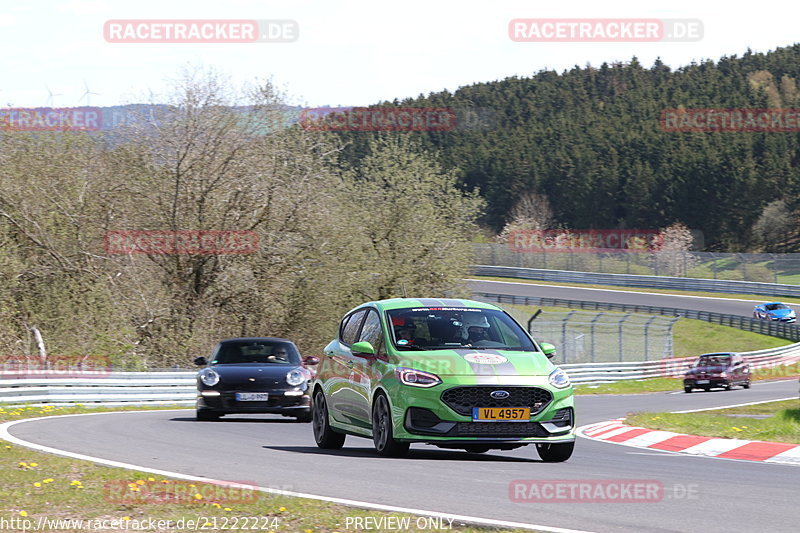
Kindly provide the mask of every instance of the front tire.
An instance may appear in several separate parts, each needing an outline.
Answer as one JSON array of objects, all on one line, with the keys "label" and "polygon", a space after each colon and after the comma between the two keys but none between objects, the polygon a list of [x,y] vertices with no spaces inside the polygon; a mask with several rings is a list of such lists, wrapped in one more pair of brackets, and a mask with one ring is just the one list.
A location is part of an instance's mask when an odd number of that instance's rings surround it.
[{"label": "front tire", "polygon": [[409,451],[410,443],[396,441],[393,437],[393,427],[390,407],[387,398],[382,394],[375,396],[375,402],[373,407],[372,422],[373,440],[376,451],[379,455],[387,457],[399,457],[403,456]]},{"label": "front tire", "polygon": [[569,443],[537,444],[536,447],[537,451],[543,462],[564,462],[570,458],[574,449],[574,442],[567,442]]},{"label": "front tire", "polygon": [[743,385],[744,390],[745,389],[749,389],[751,385],[750,381],[746,381]]},{"label": "front tire", "polygon": [[221,414],[209,410],[203,409],[204,410],[198,409],[196,412],[196,420],[201,421],[215,421],[220,420]]},{"label": "front tire", "polygon": [[345,441],[346,435],[334,431],[329,424],[329,415],[324,395],[322,391],[318,390],[313,397],[312,410],[312,426],[315,440],[319,448],[326,449],[341,449]]}]

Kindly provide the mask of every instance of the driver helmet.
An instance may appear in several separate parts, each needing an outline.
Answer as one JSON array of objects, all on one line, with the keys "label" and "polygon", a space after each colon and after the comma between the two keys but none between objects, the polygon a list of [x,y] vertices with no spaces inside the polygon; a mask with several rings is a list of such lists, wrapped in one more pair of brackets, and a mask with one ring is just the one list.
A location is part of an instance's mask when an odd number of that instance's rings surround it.
[{"label": "driver helmet", "polygon": [[[490,326],[487,319],[483,314],[469,313],[463,317],[462,335],[465,339],[469,338],[471,330],[474,333],[482,332],[484,337],[488,337],[488,329]],[[472,328],[479,328],[481,329],[472,330]]]}]

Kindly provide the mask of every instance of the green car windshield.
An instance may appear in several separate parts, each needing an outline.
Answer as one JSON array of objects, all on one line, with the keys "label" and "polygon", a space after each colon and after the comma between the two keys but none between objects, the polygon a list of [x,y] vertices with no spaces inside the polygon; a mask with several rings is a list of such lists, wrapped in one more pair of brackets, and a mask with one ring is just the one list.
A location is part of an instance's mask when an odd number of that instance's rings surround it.
[{"label": "green car windshield", "polygon": [[528,351],[536,351],[536,347],[523,329],[504,312],[490,309],[466,308],[422,307],[414,308],[398,309],[387,311],[394,346],[400,350],[436,350],[466,348],[471,349],[494,349]]}]

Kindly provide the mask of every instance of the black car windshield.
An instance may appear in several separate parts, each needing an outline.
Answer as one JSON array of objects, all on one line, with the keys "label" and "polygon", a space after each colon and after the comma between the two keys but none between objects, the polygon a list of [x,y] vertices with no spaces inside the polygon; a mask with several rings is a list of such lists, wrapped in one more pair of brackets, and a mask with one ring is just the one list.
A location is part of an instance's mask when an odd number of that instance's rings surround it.
[{"label": "black car windshield", "polygon": [[731,357],[727,355],[719,355],[717,356],[706,356],[700,357],[697,363],[697,366],[727,366],[731,360]]},{"label": "black car windshield", "polygon": [[788,309],[788,308],[785,304],[779,303],[775,303],[773,304],[768,304],[765,306],[767,310],[771,310],[769,311],[775,310]]},{"label": "black car windshield", "polygon": [[422,307],[391,310],[387,312],[393,343],[399,350],[439,350],[459,348],[535,351],[535,346],[528,336],[514,320],[504,312],[490,309],[468,308],[451,308]]},{"label": "black car windshield", "polygon": [[287,364],[300,365],[300,357],[294,345],[290,343],[275,341],[230,341],[219,344],[212,357],[211,364]]}]

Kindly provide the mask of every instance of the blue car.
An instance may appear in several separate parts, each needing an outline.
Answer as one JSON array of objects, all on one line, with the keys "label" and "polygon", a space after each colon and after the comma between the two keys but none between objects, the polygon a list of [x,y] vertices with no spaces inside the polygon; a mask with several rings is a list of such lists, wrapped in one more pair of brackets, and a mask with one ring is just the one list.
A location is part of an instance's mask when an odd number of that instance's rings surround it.
[{"label": "blue car", "polygon": [[753,318],[792,323],[796,321],[796,315],[795,311],[785,304],[778,302],[773,302],[771,303],[766,303],[755,306],[753,312]]}]

